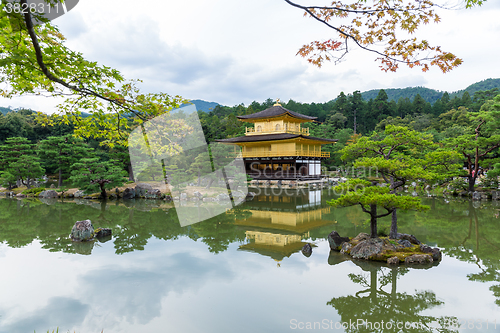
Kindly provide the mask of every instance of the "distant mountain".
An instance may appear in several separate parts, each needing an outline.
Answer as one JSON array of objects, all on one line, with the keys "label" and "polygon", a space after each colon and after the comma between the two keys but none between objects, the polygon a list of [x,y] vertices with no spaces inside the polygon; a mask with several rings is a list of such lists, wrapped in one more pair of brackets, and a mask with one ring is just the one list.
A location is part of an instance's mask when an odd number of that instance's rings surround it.
[{"label": "distant mountain", "polygon": [[[397,102],[401,97],[404,98],[408,97],[411,101],[418,94],[428,102],[432,104],[443,95],[444,91],[438,91],[433,89],[422,87],[407,87],[409,88],[384,89],[388,96],[388,100],[393,100]],[[500,79],[491,79],[491,78],[473,84],[462,90],[454,92],[449,92],[451,99],[455,96],[461,97],[466,90],[472,98],[475,92],[480,91],[490,90],[494,88],[500,88]],[[376,98],[380,89],[366,91],[361,93],[362,97],[367,101]]]},{"label": "distant mountain", "polygon": [[194,104],[196,106],[197,110],[198,111],[209,112],[216,107],[220,103],[213,102],[209,102],[202,100],[190,100],[190,102]]},{"label": "distant mountain", "polygon": [[460,98],[466,90],[472,98],[475,92],[479,91],[483,91],[490,90],[496,88],[500,88],[500,79],[494,79],[490,78],[475,83],[470,85],[466,89],[455,92],[450,93],[450,97],[454,97],[456,95]]},{"label": "distant mountain", "polygon": [[[384,89],[387,94],[389,101],[393,100],[397,102],[400,98],[404,98],[408,97],[412,102],[417,93],[422,97],[428,102],[432,104],[443,95],[444,92],[438,91],[433,89],[422,87],[409,87],[407,88],[396,88]],[[378,94],[380,89],[375,89],[360,93],[362,94],[363,99],[367,101],[371,99],[375,99]]]},{"label": "distant mountain", "polygon": [[0,107],[0,113],[5,114],[6,114],[11,111],[13,111],[9,108],[4,107]]}]

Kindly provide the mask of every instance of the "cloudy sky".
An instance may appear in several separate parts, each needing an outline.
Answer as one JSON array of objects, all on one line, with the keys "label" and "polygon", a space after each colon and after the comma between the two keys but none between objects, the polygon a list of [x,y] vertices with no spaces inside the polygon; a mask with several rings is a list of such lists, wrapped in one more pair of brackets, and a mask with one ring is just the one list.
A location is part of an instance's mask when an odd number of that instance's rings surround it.
[{"label": "cloudy sky", "polygon": [[[138,78],[144,81],[142,88],[151,92],[163,92],[191,99],[200,99],[217,102],[224,105],[248,104],[255,100],[261,102],[268,98],[306,102],[325,102],[335,98],[342,91],[348,93],[373,89],[421,86],[450,92],[462,89],[475,82],[489,78],[500,78],[498,59],[500,47],[500,2],[491,0],[482,7],[469,10],[450,10],[441,12],[442,23],[425,26],[415,36],[428,39],[431,44],[441,45],[443,49],[454,53],[464,60],[464,65],[444,75],[437,67],[424,74],[420,69],[401,68],[397,73],[386,73],[380,70],[374,56],[364,51],[353,49],[345,61],[339,64],[327,63],[320,70],[295,54],[302,45],[314,40],[326,40],[337,35],[311,18],[303,17],[302,12],[281,0],[188,0],[178,1],[82,0],[73,10],[54,21],[67,38],[69,47],[83,53],[86,58],[118,69],[128,78]],[[0,105],[16,107],[21,106],[48,112],[53,110],[58,101],[42,97],[23,97],[0,101]]]}]

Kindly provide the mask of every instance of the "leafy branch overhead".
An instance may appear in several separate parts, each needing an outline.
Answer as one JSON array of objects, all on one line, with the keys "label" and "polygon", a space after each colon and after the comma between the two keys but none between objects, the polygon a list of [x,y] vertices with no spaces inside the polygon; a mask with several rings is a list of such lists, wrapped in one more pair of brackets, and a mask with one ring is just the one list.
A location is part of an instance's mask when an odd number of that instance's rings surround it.
[{"label": "leafy branch overhead", "polygon": [[[1,85],[0,96],[10,98],[14,96],[31,94],[65,98],[64,102],[59,105],[60,117],[50,117],[40,114],[38,120],[49,126],[56,121],[61,121],[67,124],[72,123],[76,125],[75,134],[84,137],[93,137],[102,140],[103,144],[113,146],[116,142],[126,145],[129,129],[170,110],[187,101],[178,96],[173,97],[164,93],[143,93],[138,87],[139,80],[126,80],[118,70],[85,59],[81,53],[70,50],[64,45],[65,38],[54,25],[46,19],[28,11],[22,15],[14,12],[8,13],[4,11],[6,3],[2,2],[0,6],[0,43],[1,47],[0,56]],[[27,0],[13,0],[21,5],[27,4]],[[33,21],[41,21],[45,24],[34,26]],[[88,113],[89,117],[82,117],[82,112]],[[52,4],[55,0],[45,1]]]},{"label": "leafy branch overhead", "polygon": [[[417,1],[411,0],[374,0],[371,5],[365,0],[359,0],[351,2],[340,1],[332,1],[330,6],[305,6],[288,0],[284,0],[289,4],[304,11],[304,15],[315,19],[334,31],[337,36],[325,41],[314,41],[301,47],[297,54],[306,58],[311,63],[319,67],[326,61],[333,61],[337,63],[346,56],[352,46],[356,46],[366,51],[375,53],[380,64],[380,68],[385,71],[396,71],[401,63],[411,68],[420,67],[424,72],[429,70],[430,66],[437,66],[445,73],[462,64],[462,60],[450,52],[442,50],[440,46],[429,45],[429,41],[412,36],[421,26],[431,23],[439,23],[441,19],[435,9],[446,9],[432,1],[426,0]],[[465,0],[465,7],[469,8],[475,5],[482,5],[484,1],[478,0]]]}]

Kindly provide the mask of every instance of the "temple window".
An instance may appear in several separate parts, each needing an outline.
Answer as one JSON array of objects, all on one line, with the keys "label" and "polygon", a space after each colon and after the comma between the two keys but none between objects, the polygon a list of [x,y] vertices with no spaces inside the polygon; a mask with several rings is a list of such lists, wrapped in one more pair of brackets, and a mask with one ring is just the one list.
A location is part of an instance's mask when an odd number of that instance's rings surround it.
[{"label": "temple window", "polygon": [[277,132],[278,131],[280,130],[280,126],[278,123],[275,128]]}]

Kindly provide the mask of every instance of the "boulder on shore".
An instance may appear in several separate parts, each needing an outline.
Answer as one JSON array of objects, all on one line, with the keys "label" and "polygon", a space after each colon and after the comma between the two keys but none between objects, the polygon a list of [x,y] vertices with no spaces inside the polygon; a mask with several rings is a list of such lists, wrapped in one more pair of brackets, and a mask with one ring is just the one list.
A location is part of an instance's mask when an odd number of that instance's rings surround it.
[{"label": "boulder on shore", "polygon": [[338,233],[337,231],[333,231],[328,235],[328,239],[330,246],[331,250],[338,251],[339,251],[342,244],[342,243],[347,242],[349,242],[349,237],[341,237]]},{"label": "boulder on shore", "polygon": [[40,192],[38,196],[40,198],[58,198],[58,193],[54,190],[46,190],[41,192]]},{"label": "boulder on shore", "polygon": [[420,251],[421,251],[432,256],[433,261],[439,261],[442,259],[442,255],[441,251],[437,248],[431,248],[430,246],[423,244],[421,244],[420,247]]},{"label": "boulder on shore", "polygon": [[383,244],[383,240],[379,238],[371,238],[366,240],[359,243],[350,250],[350,254],[353,258],[358,259],[369,259],[374,256],[382,252]]},{"label": "boulder on shore", "polygon": [[88,241],[93,239],[94,235],[94,228],[92,224],[91,220],[84,220],[82,221],[77,221],[72,228],[70,236],[73,241]]},{"label": "boulder on shore", "polygon": [[407,240],[412,244],[420,245],[422,243],[413,235],[407,234],[403,234],[399,233],[397,235],[397,239],[403,240]]},{"label": "boulder on shore", "polygon": [[420,264],[432,263],[433,262],[433,258],[429,255],[425,254],[414,254],[405,258],[405,263],[407,264],[411,264],[415,263]]},{"label": "boulder on shore", "polygon": [[135,195],[138,197],[143,198],[141,197],[146,197],[146,194],[152,191],[153,189],[151,185],[144,183],[138,183],[135,187]]},{"label": "boulder on shore", "polygon": [[136,195],[135,189],[133,188],[127,188],[123,191],[122,196],[122,198],[125,199],[134,199]]}]

